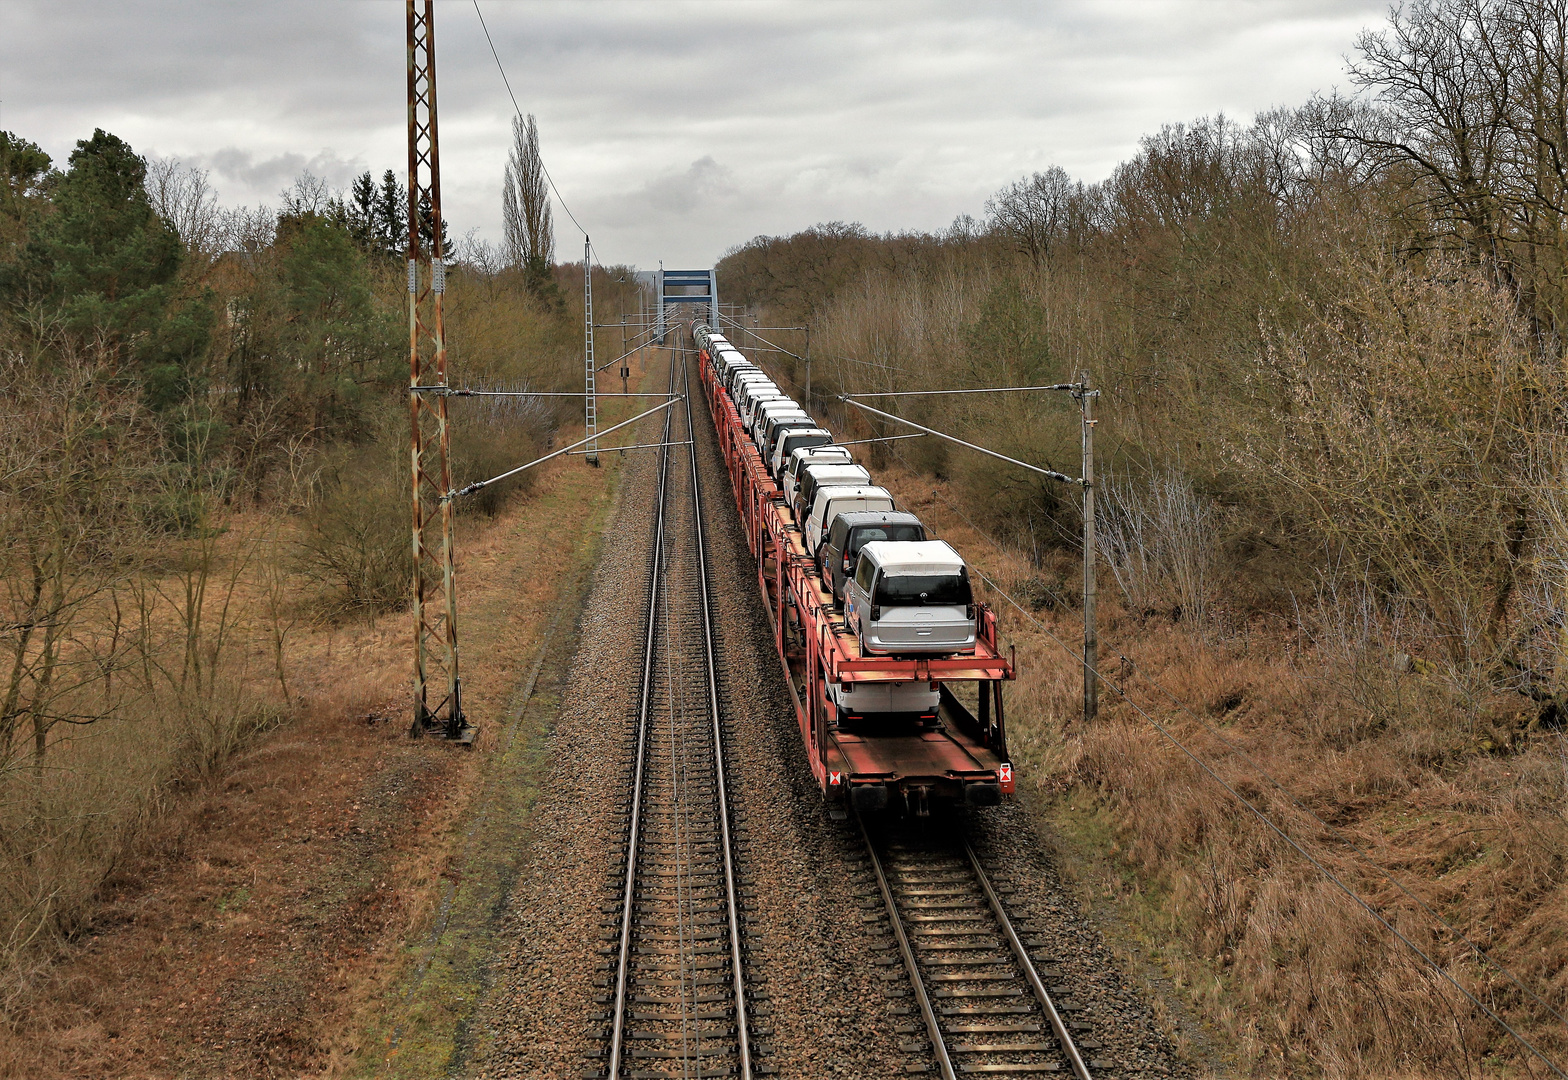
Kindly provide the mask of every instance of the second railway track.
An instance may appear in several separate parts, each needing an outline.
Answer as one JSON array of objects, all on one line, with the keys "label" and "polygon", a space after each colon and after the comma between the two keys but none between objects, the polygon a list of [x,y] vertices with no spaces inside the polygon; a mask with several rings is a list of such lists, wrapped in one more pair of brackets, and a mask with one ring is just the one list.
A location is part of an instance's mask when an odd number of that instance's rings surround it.
[{"label": "second railway track", "polygon": [[911,982],[912,1000],[902,1032],[909,1038],[901,1048],[926,1058],[908,1068],[910,1072],[935,1072],[949,1080],[961,1075],[1022,1076],[1061,1072],[1089,1080],[1090,1072],[1070,1029],[1088,1024],[1067,1022],[1045,981],[1058,974],[1044,957],[1039,965],[1030,951],[1044,944],[1033,939],[1031,926],[1018,924],[960,828],[953,831],[885,829],[859,823],[898,955]]},{"label": "second railway track", "polygon": [[[603,907],[609,962],[603,983],[604,1065],[585,1075],[646,1080],[758,1075],[774,1071],[758,1059],[767,1051],[755,1038],[753,992],[748,985],[744,947],[743,889],[726,766],[700,491],[694,449],[689,395],[686,404],[667,410],[661,443],[640,690],[634,736],[625,837],[613,899]],[[674,394],[685,367],[672,362],[670,390]]]}]

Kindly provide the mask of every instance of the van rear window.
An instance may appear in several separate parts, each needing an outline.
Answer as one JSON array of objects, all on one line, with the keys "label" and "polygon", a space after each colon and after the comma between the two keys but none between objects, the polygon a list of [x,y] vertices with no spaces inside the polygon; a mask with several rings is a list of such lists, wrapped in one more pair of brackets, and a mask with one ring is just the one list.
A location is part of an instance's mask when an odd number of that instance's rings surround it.
[{"label": "van rear window", "polygon": [[813,447],[831,444],[831,436],[823,435],[800,435],[798,436],[788,436],[783,446],[783,452],[786,459],[794,449],[805,447]]},{"label": "van rear window", "polygon": [[851,551],[857,551],[867,543],[882,541],[920,541],[925,539],[922,528],[919,524],[905,523],[901,524],[873,525],[859,527],[850,541]]},{"label": "van rear window", "polygon": [[965,606],[972,603],[972,591],[966,573],[959,574],[879,576],[873,603],[886,606]]}]

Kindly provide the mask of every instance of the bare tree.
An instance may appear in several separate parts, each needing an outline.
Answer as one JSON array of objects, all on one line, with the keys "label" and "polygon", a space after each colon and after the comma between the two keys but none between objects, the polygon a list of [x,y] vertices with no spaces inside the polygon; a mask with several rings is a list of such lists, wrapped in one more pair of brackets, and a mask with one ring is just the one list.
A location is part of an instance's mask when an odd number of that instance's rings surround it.
[{"label": "bare tree", "polygon": [[1568,295],[1562,284],[1568,257],[1562,236],[1568,216],[1568,0],[1422,0],[1393,12],[1388,30],[1362,35],[1350,74],[1394,119],[1391,133],[1344,132],[1374,150],[1386,165],[1410,177],[1411,200],[1433,223],[1428,243],[1458,246],[1513,292],[1539,339],[1555,341],[1568,317]]},{"label": "bare tree", "polygon": [[199,259],[209,258],[222,248],[223,216],[207,170],[188,165],[178,158],[148,159],[144,185],[155,212],[172,227],[191,254]]},{"label": "bare tree", "polygon": [[306,171],[297,178],[292,187],[280,192],[284,213],[295,216],[318,215],[327,214],[336,195],[326,181]]},{"label": "bare tree", "polygon": [[539,147],[537,125],[533,115],[529,114],[525,123],[520,117],[513,120],[513,145],[505,174],[503,197],[504,242],[507,257],[511,264],[535,274],[547,269],[553,260],[553,226],[551,202]]},{"label": "bare tree", "polygon": [[0,425],[0,524],[7,539],[0,557],[0,764],[0,774],[29,746],[34,770],[41,770],[57,724],[86,725],[113,714],[119,704],[112,673],[129,662],[130,644],[118,619],[109,620],[110,598],[125,574],[125,553],[140,549],[144,515],[137,494],[145,418],[131,398],[104,392],[108,372],[102,364],[69,353],[50,374],[17,363],[5,367],[0,403],[8,417],[29,417],[29,422]]},{"label": "bare tree", "polygon": [[1014,182],[987,201],[985,209],[990,225],[1039,266],[1048,264],[1056,246],[1067,237],[1074,223],[1075,211],[1084,191],[1082,183],[1075,185],[1068,174],[1059,166],[1052,166],[1044,172]]}]

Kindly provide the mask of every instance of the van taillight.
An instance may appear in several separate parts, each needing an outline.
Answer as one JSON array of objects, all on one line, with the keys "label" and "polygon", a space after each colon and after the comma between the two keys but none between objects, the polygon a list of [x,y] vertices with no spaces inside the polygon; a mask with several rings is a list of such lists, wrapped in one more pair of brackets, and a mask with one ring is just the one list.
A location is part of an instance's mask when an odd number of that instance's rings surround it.
[{"label": "van taillight", "polygon": [[848,573],[851,569],[851,558],[846,554],[843,559],[842,566],[843,572]]}]

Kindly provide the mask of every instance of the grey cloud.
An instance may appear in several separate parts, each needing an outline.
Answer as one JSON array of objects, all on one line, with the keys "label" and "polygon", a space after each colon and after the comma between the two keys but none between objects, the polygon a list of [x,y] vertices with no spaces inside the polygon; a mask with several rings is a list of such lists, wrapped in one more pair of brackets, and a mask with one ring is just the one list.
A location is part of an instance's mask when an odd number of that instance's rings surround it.
[{"label": "grey cloud", "polygon": [[716,202],[732,199],[739,191],[732,171],[719,163],[709,154],[695,161],[682,173],[662,176],[650,182],[630,199],[631,206],[644,205],[653,212],[675,215],[687,215],[712,205]]},{"label": "grey cloud", "polygon": [[196,157],[195,163],[210,168],[220,180],[232,182],[249,191],[272,191],[286,186],[306,171],[335,188],[345,187],[357,175],[366,169],[361,158],[341,159],[335,151],[327,149],[309,158],[299,153],[286,153],[259,160],[250,151],[230,146],[204,157]]},{"label": "grey cloud", "polygon": [[[608,261],[703,264],[737,241],[829,220],[860,220],[873,229],[940,228],[1018,175],[1055,163],[1088,180],[1101,178],[1159,124],[1222,110],[1239,119],[1338,83],[1358,29],[1382,23],[1387,0],[1064,0],[1053,4],[900,2],[818,3],[691,0],[509,3],[479,0],[521,106],[539,118],[546,164]],[[405,126],[402,5],[385,2],[121,0],[5,0],[7,30],[29,48],[11,52],[0,72],[5,124],[62,157],[97,125],[116,132],[141,150],[209,164],[225,203],[269,201],[303,169],[341,186],[357,171],[403,170]],[[444,210],[458,233],[500,234],[499,192],[512,108],[470,4],[437,4]],[[571,251],[571,222],[560,214],[561,251]]]}]

